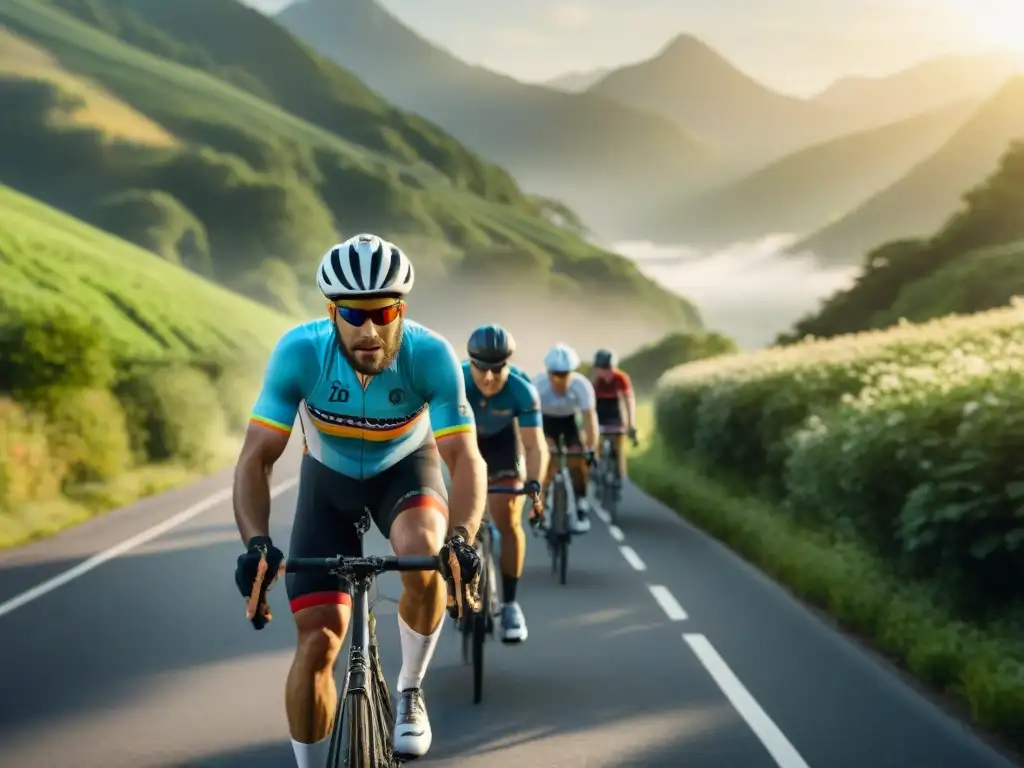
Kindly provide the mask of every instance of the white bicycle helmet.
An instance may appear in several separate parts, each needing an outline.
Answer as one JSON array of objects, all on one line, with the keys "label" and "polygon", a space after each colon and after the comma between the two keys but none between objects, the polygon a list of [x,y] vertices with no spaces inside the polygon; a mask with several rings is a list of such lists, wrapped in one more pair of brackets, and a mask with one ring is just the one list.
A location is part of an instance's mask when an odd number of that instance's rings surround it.
[{"label": "white bicycle helmet", "polygon": [[580,361],[578,356],[574,349],[567,344],[559,343],[552,347],[547,353],[544,359],[544,364],[547,371],[554,373],[568,373],[576,370],[579,365]]},{"label": "white bicycle helmet", "polygon": [[318,273],[318,286],[325,297],[332,301],[341,298],[364,298],[382,296],[405,297],[411,290],[414,283],[414,268],[408,257],[395,245],[373,234],[360,234],[332,247],[322,258]]}]

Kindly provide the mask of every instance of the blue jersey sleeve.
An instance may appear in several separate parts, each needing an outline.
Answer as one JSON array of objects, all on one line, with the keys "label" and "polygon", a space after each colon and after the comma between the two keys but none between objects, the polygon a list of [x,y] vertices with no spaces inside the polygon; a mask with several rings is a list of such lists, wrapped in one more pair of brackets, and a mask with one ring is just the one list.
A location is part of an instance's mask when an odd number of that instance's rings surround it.
[{"label": "blue jersey sleeve", "polygon": [[286,434],[290,434],[301,402],[306,395],[306,381],[312,364],[315,369],[316,361],[315,350],[304,327],[300,326],[286,333],[278,342],[268,361],[261,391],[251,413],[251,421],[264,427]]},{"label": "blue jersey sleeve", "polygon": [[543,426],[540,404],[540,398],[539,393],[535,386],[525,377],[513,380],[510,376],[509,383],[515,383],[515,388],[517,411],[517,418],[519,426],[525,428],[538,428]]},{"label": "blue jersey sleeve", "polygon": [[475,428],[475,419],[466,394],[465,373],[452,345],[445,339],[435,334],[423,338],[417,348],[413,363],[417,389],[428,403],[431,424],[436,440],[461,432],[473,432]]}]

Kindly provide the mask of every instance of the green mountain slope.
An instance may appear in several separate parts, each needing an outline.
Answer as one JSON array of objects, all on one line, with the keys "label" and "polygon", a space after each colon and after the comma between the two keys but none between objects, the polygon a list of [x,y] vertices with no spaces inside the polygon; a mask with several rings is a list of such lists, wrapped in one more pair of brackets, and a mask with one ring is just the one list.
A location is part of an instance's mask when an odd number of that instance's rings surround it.
[{"label": "green mountain slope", "polygon": [[127,359],[170,355],[184,358],[266,354],[275,340],[294,320],[172,264],[144,250],[0,184],[0,328],[8,328],[27,312],[54,312],[55,317],[69,311],[85,323],[102,329],[119,355]]},{"label": "green mountain slope", "polygon": [[480,67],[471,66],[418,36],[374,0],[301,0],[274,17],[301,39],[347,68],[390,101],[427,117],[455,135],[461,142],[510,169],[524,187],[567,202],[595,230],[606,236],[641,233],[631,230],[633,214],[669,192],[701,185],[713,169],[703,144],[664,118],[636,112],[594,94],[569,94],[542,86],[528,85]]},{"label": "green mountain slope", "polygon": [[951,136],[977,105],[973,102],[961,102],[902,121],[823,142],[786,156],[715,192],[668,207],[651,220],[652,239],[670,242],[685,242],[692,245],[722,245],[775,233],[807,234],[847,211],[870,194],[900,178],[910,167],[937,149]]},{"label": "green mountain slope", "polygon": [[972,313],[1002,305],[1024,287],[1024,263],[1021,259],[1024,223],[1024,140],[1015,140],[1000,157],[997,170],[962,194],[960,206],[931,237],[897,240],[878,247],[866,256],[865,268],[852,287],[829,298],[818,311],[802,319],[782,340],[787,342],[808,335],[826,337],[893,325],[902,317],[919,322],[954,312]]},{"label": "green mountain slope", "polygon": [[977,55],[946,55],[932,58],[884,77],[845,77],[836,81],[814,97],[813,101],[832,108],[846,111],[858,125],[868,126],[894,122],[937,109],[956,101],[988,98],[1015,72],[1020,71],[1021,57],[1003,53],[990,53]]},{"label": "green mountain slope", "polygon": [[609,72],[611,68],[599,68],[591,70],[568,72],[545,81],[541,84],[548,87],[572,93],[580,93],[586,90]]},{"label": "green mountain slope", "polygon": [[[690,327],[700,322],[693,306],[644,277],[628,260],[589,245],[571,231],[551,223],[543,203],[522,196],[508,180],[503,202],[485,198],[452,181],[453,172],[443,161],[426,162],[380,119],[380,133],[393,141],[393,152],[374,149],[316,125],[209,74],[154,56],[46,5],[20,0],[6,0],[0,7],[0,22],[48,53],[66,70],[97,84],[178,138],[179,147],[159,148],[107,141],[103,133],[66,125],[78,109],[55,84],[15,78],[0,82],[0,103],[15,119],[0,123],[0,180],[162,252],[169,247],[180,263],[292,312],[316,302],[310,276],[324,247],[342,234],[371,229],[396,238],[416,253],[424,280],[444,281],[465,274],[481,280],[500,274],[507,285],[526,283],[542,294],[551,292],[598,312],[591,296],[642,308],[635,328],[644,334],[663,334],[663,322]],[[245,79],[262,84],[262,77],[244,68],[241,55],[230,66]],[[493,167],[473,160],[488,178],[508,179]],[[152,243],[153,232],[166,231],[172,242]],[[263,48],[260,54],[273,62],[275,49]],[[138,15],[134,35],[147,25]],[[93,10],[114,7],[90,0]],[[464,149],[447,156],[473,158]],[[301,91],[305,81],[295,79],[292,88]]]},{"label": "green mountain slope", "polygon": [[811,251],[819,258],[831,262],[857,262],[871,248],[896,237],[923,235],[936,229],[956,208],[962,191],[983,179],[992,172],[1009,141],[1024,134],[1024,76],[1010,79],[965,122],[945,144],[891,185],[868,199],[837,221],[823,228],[790,248],[790,252]]},{"label": "green mountain slope", "polygon": [[693,36],[680,34],[649,60],[613,70],[588,89],[588,93],[604,96],[634,108],[665,116],[701,136],[710,138],[727,149],[731,158],[745,162],[765,162],[786,153],[849,130],[849,119],[845,112],[775,92],[736,68],[717,52]]}]

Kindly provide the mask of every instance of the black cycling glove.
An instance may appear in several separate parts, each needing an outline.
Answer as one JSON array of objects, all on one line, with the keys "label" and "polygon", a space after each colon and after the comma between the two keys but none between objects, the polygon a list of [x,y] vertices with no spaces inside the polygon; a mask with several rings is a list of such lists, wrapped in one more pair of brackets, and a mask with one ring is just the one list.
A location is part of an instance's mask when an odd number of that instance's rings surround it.
[{"label": "black cycling glove", "polygon": [[[253,608],[253,614],[249,617],[255,629],[261,630],[272,619],[266,597],[266,593],[277,577],[284,555],[272,542],[269,536],[256,536],[250,539],[246,552],[238,556],[235,574],[235,582],[242,596],[252,604],[252,595],[258,579],[259,583],[258,601]],[[261,567],[265,562],[265,568]]]},{"label": "black cycling glove", "polygon": [[523,489],[525,494],[531,497],[531,509],[529,513],[528,520],[531,527],[535,529],[539,526],[543,519],[543,506],[539,496],[542,490],[541,482],[535,480],[530,480],[524,483]]},{"label": "black cycling glove", "polygon": [[639,444],[637,431],[635,427],[631,427],[628,432],[628,435],[634,447],[637,447]]},{"label": "black cycling glove", "polygon": [[468,541],[468,532],[460,527],[448,536],[439,554],[441,562],[441,573],[448,587],[447,610],[452,619],[459,619],[468,613],[478,611],[480,607],[479,590],[479,583],[481,571],[481,563],[478,553]]}]

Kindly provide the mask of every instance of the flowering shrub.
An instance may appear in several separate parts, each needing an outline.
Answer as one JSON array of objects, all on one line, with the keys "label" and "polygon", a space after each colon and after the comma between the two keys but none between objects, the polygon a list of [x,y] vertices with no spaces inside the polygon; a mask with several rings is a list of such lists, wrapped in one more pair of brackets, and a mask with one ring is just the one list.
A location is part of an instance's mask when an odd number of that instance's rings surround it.
[{"label": "flowering shrub", "polygon": [[920,326],[905,324],[889,331],[865,333],[688,364],[666,373],[659,383],[655,414],[666,443],[675,450],[688,451],[757,482],[783,498],[798,518],[861,535],[881,551],[917,568],[953,574],[995,596],[1024,594],[1024,397],[1024,306],[1015,301],[1010,307],[968,317],[952,317]]}]

